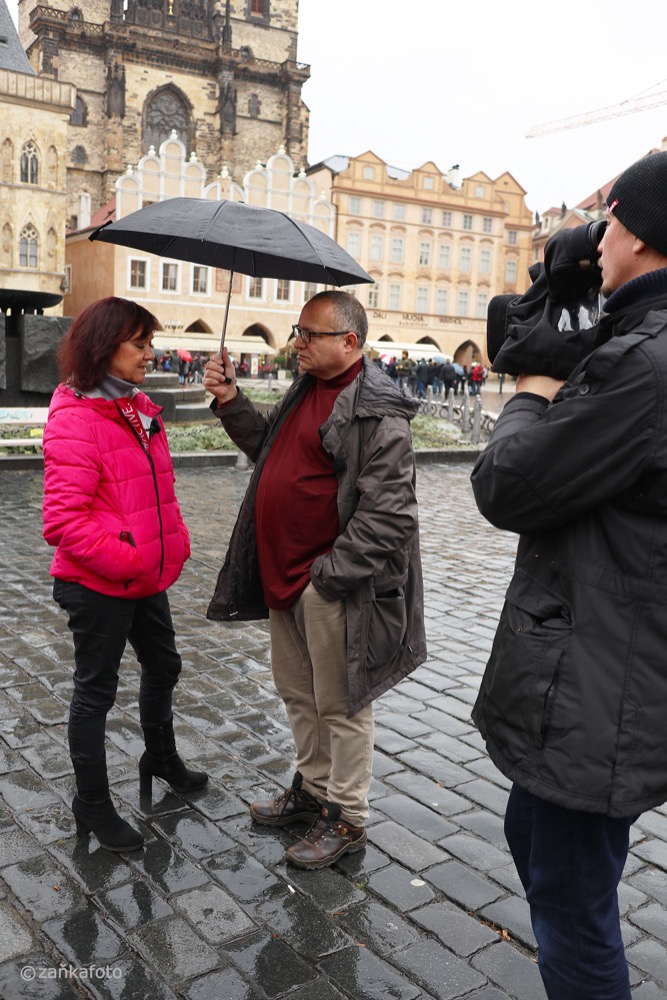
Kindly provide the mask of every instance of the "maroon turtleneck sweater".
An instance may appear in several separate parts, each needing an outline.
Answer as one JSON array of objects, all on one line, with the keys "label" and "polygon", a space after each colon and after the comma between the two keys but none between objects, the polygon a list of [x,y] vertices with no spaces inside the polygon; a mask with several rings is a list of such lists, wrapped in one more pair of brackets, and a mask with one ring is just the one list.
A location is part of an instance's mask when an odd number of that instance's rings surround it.
[{"label": "maroon turtleneck sweater", "polygon": [[338,484],[331,457],[322,446],[318,429],[329,417],[339,392],[352,382],[363,366],[360,359],[340,375],[328,380],[315,379],[303,398],[281,426],[264,464],[258,485],[255,503],[255,525],[260,572],[266,604],[272,610],[286,610],[294,604],[309,582],[310,567],[317,556],[330,551],[339,532],[337,501]]}]

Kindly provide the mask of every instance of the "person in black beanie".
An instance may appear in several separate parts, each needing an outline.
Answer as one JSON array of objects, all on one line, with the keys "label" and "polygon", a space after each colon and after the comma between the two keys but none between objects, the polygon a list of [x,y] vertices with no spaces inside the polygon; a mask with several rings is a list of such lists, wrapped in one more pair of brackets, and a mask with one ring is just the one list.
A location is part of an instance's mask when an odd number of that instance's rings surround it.
[{"label": "person in black beanie", "polygon": [[604,340],[564,381],[527,373],[518,378],[516,396],[505,405],[488,444],[474,466],[471,478],[478,509],[497,527],[520,534],[515,568],[473,714],[495,765],[513,782],[506,809],[505,832],[529,904],[541,973],[549,1000],[631,1000],[630,985],[620,928],[617,889],[628,853],[630,827],[642,813],[667,801],[667,295],[667,154],[665,150],[634,163],[615,182],[608,198],[607,227],[599,247],[605,302],[601,323]]}]

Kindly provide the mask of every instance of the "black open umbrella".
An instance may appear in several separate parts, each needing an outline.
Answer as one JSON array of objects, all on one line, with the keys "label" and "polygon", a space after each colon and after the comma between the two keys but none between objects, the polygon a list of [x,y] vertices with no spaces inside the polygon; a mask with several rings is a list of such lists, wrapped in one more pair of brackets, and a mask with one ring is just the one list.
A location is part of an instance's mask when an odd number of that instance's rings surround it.
[{"label": "black open umbrella", "polygon": [[231,272],[221,342],[221,352],[224,345],[233,272],[237,271],[252,276],[305,281],[340,286],[374,281],[354,259],[333,240],[314,227],[292,218],[283,212],[238,202],[178,197],[149,205],[119,220],[96,229],[88,238],[130,247],[154,254],[211,266]]}]

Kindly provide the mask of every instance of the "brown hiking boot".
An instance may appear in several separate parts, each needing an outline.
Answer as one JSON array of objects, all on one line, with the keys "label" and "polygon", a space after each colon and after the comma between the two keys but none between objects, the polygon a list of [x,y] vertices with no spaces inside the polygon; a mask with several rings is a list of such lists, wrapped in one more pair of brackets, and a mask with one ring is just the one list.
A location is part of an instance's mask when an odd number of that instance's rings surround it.
[{"label": "brown hiking boot", "polygon": [[302,775],[296,771],[291,787],[274,799],[255,802],[250,806],[250,811],[253,818],[258,824],[273,826],[284,826],[294,822],[303,821],[312,821],[320,813],[321,805],[319,801],[309,793],[301,788],[302,780]]},{"label": "brown hiking boot", "polygon": [[302,840],[288,848],[285,859],[293,865],[302,869],[318,869],[330,866],[346,853],[352,853],[363,849],[368,841],[364,826],[354,827],[340,819],[340,807],[330,803],[323,803],[320,817]]}]

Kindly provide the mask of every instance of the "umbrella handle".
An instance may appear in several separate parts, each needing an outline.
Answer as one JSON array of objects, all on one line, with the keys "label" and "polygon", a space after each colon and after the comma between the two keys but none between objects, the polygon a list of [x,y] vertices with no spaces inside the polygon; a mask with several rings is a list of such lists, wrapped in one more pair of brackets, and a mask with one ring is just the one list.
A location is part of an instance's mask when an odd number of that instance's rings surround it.
[{"label": "umbrella handle", "polygon": [[[229,272],[229,282],[222,330],[220,346],[220,356],[222,360],[222,354],[225,342],[226,331],[227,325],[234,272],[233,270]],[[225,376],[225,384],[231,384],[232,381],[229,377]]]}]

